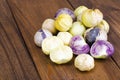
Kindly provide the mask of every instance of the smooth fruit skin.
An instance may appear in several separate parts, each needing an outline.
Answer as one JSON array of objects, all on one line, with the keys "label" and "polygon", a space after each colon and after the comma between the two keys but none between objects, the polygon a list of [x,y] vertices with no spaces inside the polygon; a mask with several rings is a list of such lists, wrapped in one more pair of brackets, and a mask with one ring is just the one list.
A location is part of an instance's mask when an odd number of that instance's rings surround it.
[{"label": "smooth fruit skin", "polygon": [[74,13],[77,19],[77,21],[80,21],[81,23],[81,17],[84,12],[84,11],[88,9],[86,6],[80,6],[75,9]]},{"label": "smooth fruit skin", "polygon": [[72,35],[68,32],[59,32],[57,35],[57,37],[61,39],[62,40],[64,44],[69,46],[70,41],[72,37]]},{"label": "smooth fruit skin", "polygon": [[100,29],[95,27],[93,28],[91,28],[87,30],[86,31],[84,35],[86,41],[90,46],[95,42],[96,38],[98,35],[100,31]]},{"label": "smooth fruit skin", "polygon": [[83,35],[84,31],[85,33],[86,28],[85,27],[81,22],[77,21],[78,22],[74,22],[72,25],[72,26],[69,31],[73,36],[78,35]]},{"label": "smooth fruit skin", "polygon": [[45,38],[42,43],[42,50],[44,54],[49,55],[51,50],[55,50],[54,49],[59,47],[60,46],[64,45],[63,41],[57,37],[55,36],[50,36],[52,37]]},{"label": "smooth fruit skin", "polygon": [[89,71],[93,69],[95,65],[93,57],[88,54],[83,54],[85,53],[78,55],[75,59],[74,63],[75,67],[79,69],[81,71]]},{"label": "smooth fruit skin", "polygon": [[42,24],[42,29],[45,29],[49,31],[53,34],[56,34],[57,32],[57,31],[54,25],[55,20],[53,19],[47,18],[49,19],[45,19],[45,20]]},{"label": "smooth fruit skin", "polygon": [[75,16],[83,15],[82,14],[83,12],[88,9],[86,6],[80,6],[76,8],[74,12]]},{"label": "smooth fruit skin", "polygon": [[67,8],[61,8],[60,10],[59,8],[55,15],[54,18],[55,16],[55,20],[59,15],[63,14],[67,14],[71,16],[73,20],[75,20],[75,16],[73,11],[71,9]]},{"label": "smooth fruit skin", "polygon": [[91,56],[92,56],[97,59],[105,59],[110,56],[113,55],[114,51],[114,47],[113,46],[110,42],[103,40],[97,40],[91,47],[90,52]]},{"label": "smooth fruit skin", "polygon": [[93,9],[95,10],[91,9],[88,9],[85,11],[84,12],[82,15],[81,19],[83,23],[86,27],[94,27],[98,25],[103,19],[103,15],[101,11],[98,9]]},{"label": "smooth fruit skin", "polygon": [[58,64],[63,64],[68,62],[72,59],[73,55],[72,49],[70,47],[66,46],[61,46],[55,49],[50,52],[50,60],[55,63]]},{"label": "smooth fruit skin", "polygon": [[58,31],[65,32],[69,30],[72,26],[72,23],[73,21],[71,16],[67,14],[62,14],[60,15],[59,15],[55,21],[55,24],[54,25]]},{"label": "smooth fruit skin", "polygon": [[89,52],[90,48],[89,46],[85,41],[82,36],[78,35],[74,36],[73,36],[70,42],[70,46],[74,54],[77,55],[84,53],[88,54],[87,53]]},{"label": "smooth fruit skin", "polygon": [[44,29],[41,29],[37,31],[34,36],[34,43],[39,47],[41,47],[42,43],[43,40],[47,37],[51,37],[52,35],[53,34],[49,31]]},{"label": "smooth fruit skin", "polygon": [[102,30],[104,30],[107,34],[109,31],[110,27],[106,20],[102,20],[97,26],[98,27]]}]

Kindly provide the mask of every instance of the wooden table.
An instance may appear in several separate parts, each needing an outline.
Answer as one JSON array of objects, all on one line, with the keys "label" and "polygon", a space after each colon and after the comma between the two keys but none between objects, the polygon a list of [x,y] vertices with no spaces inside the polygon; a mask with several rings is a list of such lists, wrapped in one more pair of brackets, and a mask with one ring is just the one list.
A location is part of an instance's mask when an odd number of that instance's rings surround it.
[{"label": "wooden table", "polygon": [[[120,80],[120,30],[120,0],[0,0],[0,80]],[[41,28],[42,22],[47,18],[54,18],[54,15],[56,11],[60,8],[66,7],[71,9],[73,10],[80,5],[84,5],[88,7],[89,8],[98,8],[102,11],[104,15],[104,19],[107,20],[110,25],[110,31],[108,35],[109,39],[109,41],[113,44],[115,48],[115,52],[113,56],[105,60],[95,60],[96,67],[91,71],[89,72],[80,72],[79,70],[74,67],[74,59],[70,62],[66,64],[62,65],[57,65],[51,62],[48,56],[44,55],[40,48],[35,45],[33,39],[33,37],[36,31]]]}]

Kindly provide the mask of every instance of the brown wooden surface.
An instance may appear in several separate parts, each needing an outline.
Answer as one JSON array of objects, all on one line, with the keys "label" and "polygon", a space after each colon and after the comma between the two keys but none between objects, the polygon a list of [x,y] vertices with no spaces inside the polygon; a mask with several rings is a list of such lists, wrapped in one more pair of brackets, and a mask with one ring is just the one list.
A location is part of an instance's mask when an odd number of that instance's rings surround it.
[{"label": "brown wooden surface", "polygon": [[[120,49],[119,51],[120,45],[120,15],[120,0],[0,0],[0,80],[120,80]],[[69,8],[73,10],[80,5],[84,5],[88,7],[89,8],[98,8],[102,11],[104,15],[104,19],[106,19],[110,25],[109,41],[113,44],[115,48],[115,52],[113,56],[105,60],[95,60],[95,65],[96,63],[95,69],[89,72],[81,72],[74,67],[73,62],[74,64],[74,59],[70,62],[66,64],[62,65],[57,65],[51,62],[48,56],[44,55],[41,50],[41,48],[39,48],[34,44],[33,37],[36,31],[41,28],[41,25],[43,21],[47,18],[54,18],[54,15],[56,11],[60,8],[66,7]]]}]

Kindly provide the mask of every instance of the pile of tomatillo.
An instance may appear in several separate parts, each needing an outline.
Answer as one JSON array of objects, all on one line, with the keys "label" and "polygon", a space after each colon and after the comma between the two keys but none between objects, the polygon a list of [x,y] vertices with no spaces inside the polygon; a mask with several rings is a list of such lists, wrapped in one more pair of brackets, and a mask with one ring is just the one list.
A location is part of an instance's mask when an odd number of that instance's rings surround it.
[{"label": "pile of tomatillo", "polygon": [[55,15],[54,19],[46,19],[42,24],[42,28],[35,33],[34,37],[34,41],[37,46],[41,47],[44,54],[49,55],[51,61],[57,64],[64,64],[72,60],[73,56],[73,55],[77,55],[74,61],[74,63],[75,67],[79,69],[81,71],[89,71],[94,68],[95,64],[94,63],[94,58],[97,59],[105,59],[112,55],[114,53],[114,49],[113,45],[109,42],[107,38],[107,34],[109,33],[109,25],[106,20],[103,19],[103,15],[101,11],[98,9],[89,9],[85,6],[79,6],[79,7],[74,10],[74,11],[70,9],[66,8],[62,8],[57,11]]}]

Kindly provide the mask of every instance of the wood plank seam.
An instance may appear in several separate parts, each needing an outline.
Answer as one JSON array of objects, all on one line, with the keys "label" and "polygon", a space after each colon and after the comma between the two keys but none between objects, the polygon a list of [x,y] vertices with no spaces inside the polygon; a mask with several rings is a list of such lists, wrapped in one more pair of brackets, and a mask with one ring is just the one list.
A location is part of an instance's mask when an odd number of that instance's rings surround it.
[{"label": "wood plank seam", "polygon": [[67,1],[73,9],[74,11],[75,7],[71,4],[72,3],[68,0]]},{"label": "wood plank seam", "polygon": [[[0,43],[5,50],[6,55],[8,58],[8,60],[9,62],[14,75],[15,75],[15,72],[13,68],[12,63],[10,59],[7,51],[4,45],[5,44],[0,41]],[[0,23],[1,28],[3,28],[1,22]],[[17,79],[16,76],[13,78]],[[6,31],[3,29],[2,29],[2,30]],[[7,34],[5,35],[7,36]],[[7,38],[8,38],[9,37],[7,37]]]},{"label": "wood plank seam", "polygon": [[[38,74],[39,74],[35,64],[30,54],[29,49],[28,49],[23,37],[23,35],[22,35],[20,30],[19,27],[16,27],[18,29],[18,33],[21,37],[20,36],[21,41],[24,45],[24,47],[26,50],[30,58],[31,59],[37,73]],[[17,26],[18,26],[17,22],[14,15],[10,5],[8,1],[6,0],[6,1],[8,5],[12,16],[16,25]],[[41,80],[40,74],[39,77]]]},{"label": "wood plank seam", "polygon": [[[15,18],[18,23],[18,26],[20,23],[20,26],[17,27],[21,28],[18,30],[20,30],[22,35],[23,35],[23,37],[26,43],[26,47],[27,45],[29,49],[29,44],[27,44],[27,41],[31,42],[28,40],[30,39],[26,40],[25,40],[26,36],[25,37],[24,35],[24,31],[26,31],[28,31],[26,33],[25,35],[26,35],[30,33],[29,31],[26,30],[29,29],[32,26],[32,22],[31,24],[29,19],[32,19],[27,17],[26,17],[24,13],[24,10],[26,10],[25,8],[22,12],[21,10],[21,6],[20,8],[21,4],[20,6],[19,3],[19,2],[14,5],[14,2],[12,5],[10,4],[12,8]],[[116,70],[114,71],[114,70],[111,68],[113,71],[112,73],[111,73],[110,74],[108,69],[106,69],[106,64],[103,64],[103,65],[100,63],[101,64],[100,67],[98,66],[99,67],[98,70],[99,68],[102,74],[103,73],[102,75],[104,75],[106,76],[101,76],[101,75],[100,73],[99,75],[100,72],[97,72],[99,73],[94,76],[94,75],[95,74],[90,74],[90,76],[86,74],[85,74],[86,75],[90,78],[91,76],[93,80],[94,79],[97,78],[97,80],[101,80],[99,78],[95,77],[96,76],[107,77],[102,80],[109,80],[109,76],[107,76],[108,75],[112,76],[112,74],[113,73],[117,72],[117,69],[114,69]],[[79,75],[79,71],[77,74],[76,70],[77,71],[76,69],[75,73],[76,71],[75,76],[73,74],[75,80],[76,79],[80,79],[75,77],[80,76],[81,78],[82,76],[80,75],[83,75],[83,79],[85,76],[84,76],[84,72],[83,74]],[[65,70],[66,68],[67,67],[63,68],[60,67],[60,68],[56,68],[56,72],[59,73],[59,71]],[[34,53],[32,54],[33,53],[29,50],[31,55],[35,54]],[[42,71],[40,70],[42,69],[46,69],[44,68],[39,68],[38,70]],[[69,73],[68,74],[73,75],[71,74],[70,73],[71,71],[68,71]],[[67,71],[65,73],[66,77],[67,75]],[[58,75],[61,77],[63,77],[63,75]],[[29,35],[28,36],[27,38],[29,38],[29,37],[32,33]],[[115,67],[117,66],[113,67],[115,66],[112,66],[113,68],[117,68]],[[62,78],[60,79],[65,79],[66,80],[66,78]],[[114,62],[111,60],[111,59],[110,57],[110,61]],[[113,63],[111,64],[109,65],[111,65],[115,64]],[[28,26],[29,28],[27,28],[25,27]],[[22,9],[24,8],[26,7],[22,7]],[[27,15],[30,13],[25,14]],[[62,68],[60,69],[62,70],[57,70],[59,69]],[[43,73],[41,72],[40,72],[41,74]],[[49,76],[48,80],[50,78]],[[18,4],[19,6],[16,5]],[[34,58],[32,55],[33,58],[34,60]],[[40,63],[39,59],[38,60]],[[51,68],[53,67],[52,65]],[[93,71],[95,72],[94,69]],[[45,75],[44,73],[43,76]],[[40,5],[39,3],[38,5]],[[18,10],[19,8],[19,12]],[[32,15],[34,15],[33,13]],[[30,26],[29,24],[30,22]],[[26,23],[27,25],[25,25]],[[103,68],[103,72],[102,70]],[[112,78],[111,76],[110,78]],[[26,21],[27,20],[29,21]],[[107,61],[106,62],[107,64]]]},{"label": "wood plank seam", "polygon": [[120,69],[120,67],[113,57],[112,55],[111,57],[112,59],[118,68]]},{"label": "wood plank seam", "polygon": [[[116,66],[120,69],[120,67],[116,61],[115,60],[113,56],[111,56],[112,61],[114,62]],[[114,11],[120,11],[119,7],[114,7],[110,6],[110,8]],[[67,0],[71,6],[75,9],[74,5],[72,4],[70,0]],[[115,28],[110,27],[112,28],[114,34],[117,35],[118,35],[116,31],[115,33],[115,30],[113,30]],[[108,15],[106,16],[109,20],[109,17],[108,16],[110,16],[112,18],[110,15]],[[90,3],[91,5],[93,4],[91,3]],[[80,4],[80,6],[81,6],[81,5]],[[109,9],[109,8],[108,7],[108,9]],[[118,36],[118,37],[119,37],[120,36]]]},{"label": "wood plank seam", "polygon": [[[36,70],[35,64],[33,63],[33,61],[29,53],[29,50],[27,48],[25,44],[24,39],[20,37],[19,37],[21,42],[23,43],[24,47],[26,50],[31,60],[32,60],[32,62],[38,75],[38,71]],[[12,16],[16,26],[18,26],[17,23],[11,10],[10,6],[7,1],[6,1],[10,10],[10,12]],[[18,27],[15,28],[17,29],[17,33],[18,33],[18,35],[22,36]],[[24,76],[26,76],[25,72],[23,68],[24,66],[20,65],[24,74]],[[18,56],[18,54],[15,55],[17,56],[17,59],[18,59],[20,64],[22,64]],[[16,54],[16,49],[14,48],[14,46],[12,46],[15,51]],[[12,45],[12,42],[10,41],[10,44]],[[25,77],[28,80],[28,78],[27,77]],[[9,38],[8,36],[7,38]],[[9,61],[11,60],[9,59]],[[3,30],[6,31],[3,29]],[[10,39],[7,39],[10,40]],[[40,79],[40,76],[39,76]],[[7,55],[9,57],[9,56]],[[11,65],[11,66],[13,66]],[[1,24],[2,25],[2,24]],[[7,35],[6,35],[7,36]],[[11,63],[11,62],[10,62]],[[13,67],[12,67],[13,68]],[[14,71],[14,70],[13,71]]]}]

